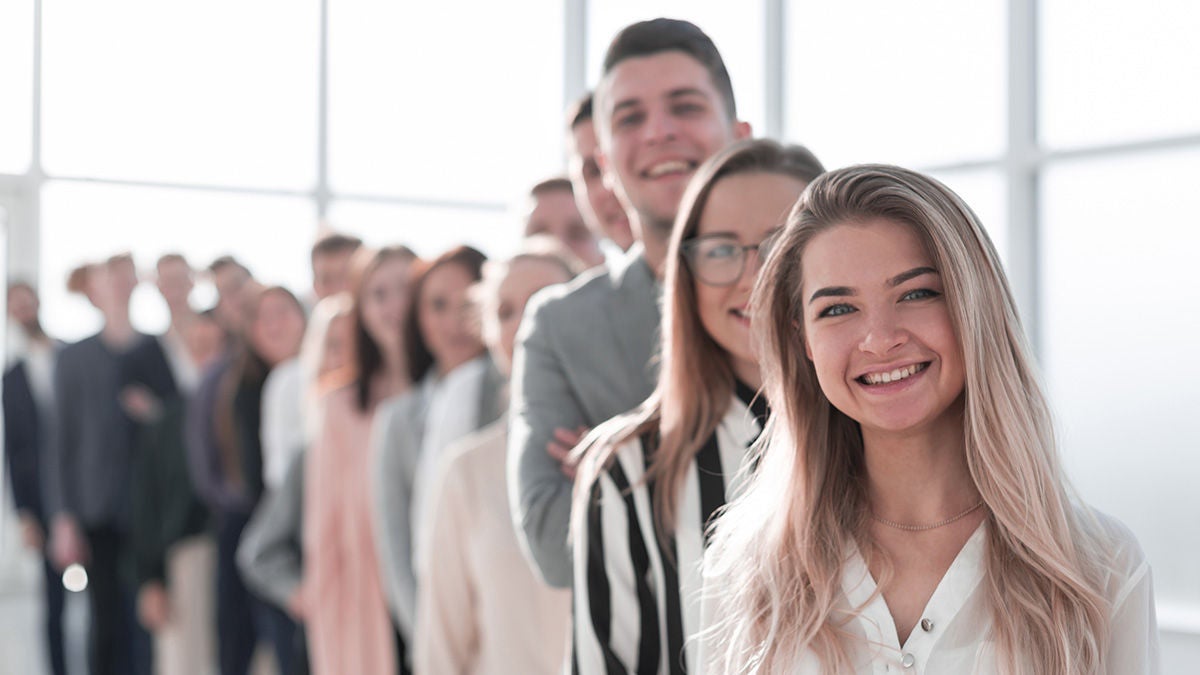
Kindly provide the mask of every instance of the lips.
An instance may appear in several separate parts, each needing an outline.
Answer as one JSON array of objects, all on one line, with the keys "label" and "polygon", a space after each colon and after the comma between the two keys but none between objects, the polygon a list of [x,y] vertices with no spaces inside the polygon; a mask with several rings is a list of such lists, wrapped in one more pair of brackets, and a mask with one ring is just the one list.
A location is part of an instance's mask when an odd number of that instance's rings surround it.
[{"label": "lips", "polygon": [[690,174],[698,165],[698,163],[690,160],[680,159],[672,159],[658,162],[650,166],[641,172],[642,177],[650,180],[670,176],[676,176]]}]

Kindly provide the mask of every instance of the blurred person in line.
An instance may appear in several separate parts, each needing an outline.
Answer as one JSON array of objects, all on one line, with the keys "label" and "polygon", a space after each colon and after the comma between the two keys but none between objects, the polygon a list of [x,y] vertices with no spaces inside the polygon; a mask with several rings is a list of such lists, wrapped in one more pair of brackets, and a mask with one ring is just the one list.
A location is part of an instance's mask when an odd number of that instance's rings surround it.
[{"label": "blurred person in line", "polygon": [[572,513],[572,550],[574,554],[574,664],[580,674],[605,673],[615,662],[627,671],[647,674],[697,671],[696,641],[687,639],[699,629],[700,568],[708,524],[725,502],[767,415],[767,401],[757,394],[762,382],[753,349],[748,308],[751,291],[758,276],[763,243],[781,230],[790,210],[808,183],[824,170],[809,150],[765,140],[742,141],[716,154],[701,166],[683,198],[666,265],[661,369],[657,389],[637,410],[602,425],[575,452],[586,454],[578,477]]},{"label": "blurred person in line", "polygon": [[[508,503],[505,470],[507,419],[503,418],[447,447],[445,465],[432,490],[430,533],[418,585],[414,672],[423,673],[549,675],[559,672],[564,662],[570,611],[570,592],[546,587],[530,569],[521,552],[507,507]],[[474,289],[485,343],[501,373],[509,374],[517,327],[528,298],[542,287],[571,280],[583,265],[555,239],[541,236],[527,239],[520,253],[504,263],[487,263],[481,283]]]},{"label": "blurred person in line", "polygon": [[896,166],[860,165],[826,173],[809,187],[768,256],[751,302],[767,394],[774,406],[766,437],[756,448],[756,471],[716,524],[705,564],[705,629],[700,644],[709,673],[957,673],[1153,674],[1159,671],[1154,598],[1147,558],[1126,526],[1086,506],[1069,487],[1056,448],[1050,413],[998,254],[976,216],[958,196],[936,180]]},{"label": "blurred person in line", "polygon": [[567,144],[568,154],[568,171],[578,209],[588,226],[600,238],[606,238],[622,251],[628,251],[635,242],[628,215],[611,188],[607,185],[597,159],[598,144],[593,117],[593,94],[589,91],[570,107],[567,114],[568,124]]},{"label": "blurred person in line", "polygon": [[472,323],[469,289],[480,280],[485,256],[477,250],[463,246],[449,250],[421,268],[413,283],[413,306],[405,321],[406,364],[415,388],[404,395],[389,400],[380,407],[372,434],[371,488],[379,558],[389,602],[405,644],[413,646],[418,556],[425,531],[430,484],[443,460],[446,447],[463,436],[496,420],[502,413],[504,380],[492,363]]},{"label": "blurred person in line", "polygon": [[296,625],[280,611],[248,592],[236,567],[235,555],[242,531],[263,490],[261,434],[262,386],[269,372],[290,344],[298,343],[304,327],[304,308],[291,292],[277,285],[256,292],[248,303],[239,304],[248,314],[237,321],[244,331],[240,339],[234,336],[231,351],[207,372],[188,409],[186,433],[189,469],[196,491],[214,516],[217,539],[217,565],[216,582],[219,667],[222,675],[242,675],[247,672],[260,639],[271,643],[281,672],[289,672]]},{"label": "blurred person in line", "polygon": [[588,274],[567,285],[548,288],[532,300],[519,333],[514,368],[508,472],[512,513],[532,561],[549,584],[563,588],[571,584],[572,570],[567,543],[573,473],[567,457],[585,429],[640,405],[655,388],[657,366],[651,361],[658,344],[660,282],[671,231],[685,187],[699,165],[722,148],[750,134],[749,125],[737,120],[731,82],[718,50],[706,33],[687,21],[656,19],[627,26],[612,40],[604,61],[604,73],[595,95],[595,125],[600,147],[598,162],[631,219],[632,229],[639,244],[607,269]]},{"label": "blurred person in line", "polygon": [[525,226],[523,236],[548,235],[558,240],[589,268],[601,265],[605,262],[597,236],[585,223],[575,199],[571,181],[564,177],[554,177],[540,182],[531,189],[524,214]]},{"label": "blurred person in line", "polygon": [[[237,553],[238,567],[247,586],[256,593],[287,612],[298,625],[291,672],[282,675],[306,675],[309,671],[302,602],[302,514],[305,456],[302,452],[291,458],[280,484],[266,493],[243,532]],[[324,414],[321,403],[329,392],[343,385],[352,362],[351,347],[353,340],[353,298],[345,291],[326,298],[314,307],[299,358],[307,371],[315,374],[312,391],[306,392],[303,418],[307,449],[320,427],[313,419]]]},{"label": "blurred person in line", "polygon": [[53,675],[65,675],[63,628],[64,591],[59,574],[52,563],[47,546],[47,523],[43,501],[42,476],[44,470],[47,439],[55,423],[55,397],[53,387],[55,360],[61,345],[45,333],[39,318],[40,303],[36,291],[26,282],[17,281],[10,284],[7,291],[7,309],[9,317],[20,332],[24,347],[23,353],[4,373],[2,384],[4,435],[4,454],[23,545],[41,558],[43,571],[44,633],[47,662]]},{"label": "blurred person in line", "polygon": [[328,232],[318,238],[311,248],[310,260],[312,276],[312,290],[315,304],[328,297],[349,290],[351,263],[354,253],[363,245],[360,238],[337,232]]},{"label": "blurred person in line", "polygon": [[[154,634],[156,673],[163,675],[209,675],[215,667],[215,617],[213,603],[213,577],[215,570],[215,546],[209,531],[209,512],[195,494],[188,469],[184,437],[185,405],[195,386],[183,378],[175,377],[173,391],[146,401],[136,412],[139,423],[137,448],[132,477],[134,567],[138,586],[138,613],[141,623]],[[223,351],[225,334],[211,311],[193,315],[185,324],[172,326],[187,363],[196,373],[205,370]]]},{"label": "blurred person in line", "polygon": [[72,274],[68,290],[81,293],[102,313],[103,327],[99,333],[60,350],[54,381],[57,419],[48,448],[45,479],[47,513],[52,521],[51,554],[59,570],[79,562],[87,571],[91,618],[89,636],[89,664],[92,675],[148,675],[151,668],[151,640],[135,617],[135,588],[122,570],[132,556],[130,536],[131,510],[129,487],[134,447],[134,424],[121,405],[121,356],[145,336],[134,330],[129,317],[129,299],[138,282],[133,259],[129,254],[121,254]]},{"label": "blurred person in line", "polygon": [[407,247],[395,246],[374,251],[362,249],[356,257],[352,286],[353,305],[350,314],[353,338],[350,367],[341,372],[342,382],[322,400],[320,432],[305,457],[303,492],[303,557],[300,596],[287,601],[305,622],[312,670],[316,675],[363,673],[382,675],[406,672],[400,663],[404,652],[389,614],[376,549],[376,521],[371,517],[370,434],[382,401],[406,392],[411,384],[403,325],[411,303],[411,280],[416,257]]},{"label": "blurred person in line", "polygon": [[262,287],[254,278],[248,268],[231,255],[224,255],[215,259],[206,270],[217,292],[217,302],[214,309],[218,318],[225,330],[234,335],[239,335],[243,332],[250,303]]}]

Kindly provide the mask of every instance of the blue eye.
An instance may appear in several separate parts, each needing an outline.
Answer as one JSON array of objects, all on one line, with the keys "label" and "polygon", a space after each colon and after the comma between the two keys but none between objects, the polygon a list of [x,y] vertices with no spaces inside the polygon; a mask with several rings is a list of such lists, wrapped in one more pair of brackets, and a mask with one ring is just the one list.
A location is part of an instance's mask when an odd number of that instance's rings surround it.
[{"label": "blue eye", "polygon": [[916,300],[939,297],[941,294],[930,289],[921,288],[923,289],[916,289],[907,293],[902,296],[901,300]]},{"label": "blue eye", "polygon": [[819,312],[818,318],[842,316],[854,312],[854,308],[847,304],[846,303],[832,305]]}]

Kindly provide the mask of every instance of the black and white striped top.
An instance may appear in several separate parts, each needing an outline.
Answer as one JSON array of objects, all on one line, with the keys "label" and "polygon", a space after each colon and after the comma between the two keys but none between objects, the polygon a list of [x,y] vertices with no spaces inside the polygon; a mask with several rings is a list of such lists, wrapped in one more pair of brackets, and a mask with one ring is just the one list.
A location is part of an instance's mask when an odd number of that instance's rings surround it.
[{"label": "black and white striped top", "polygon": [[717,429],[693,459],[680,494],[674,535],[662,542],[652,508],[655,483],[643,480],[649,464],[647,436],[624,444],[589,489],[590,497],[585,524],[572,532],[574,559],[574,625],[572,671],[581,675],[639,673],[680,674],[696,667],[698,644],[692,638],[700,627],[701,562],[706,544],[705,527],[736,489],[733,484],[766,417],[766,402],[740,383],[733,401]]}]

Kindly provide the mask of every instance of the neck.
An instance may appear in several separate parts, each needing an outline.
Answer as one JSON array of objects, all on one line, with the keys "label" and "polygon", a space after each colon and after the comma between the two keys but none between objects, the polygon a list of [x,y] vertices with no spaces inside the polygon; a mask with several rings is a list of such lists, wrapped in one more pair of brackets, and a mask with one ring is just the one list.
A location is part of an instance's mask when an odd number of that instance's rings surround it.
[{"label": "neck", "polygon": [[735,377],[744,384],[757,391],[762,389],[762,379],[760,370],[756,364],[734,362],[733,367]]},{"label": "neck", "polygon": [[170,308],[170,322],[168,332],[176,334],[181,334],[184,328],[197,314],[188,307],[183,308]]},{"label": "neck", "polygon": [[967,466],[961,414],[932,429],[908,434],[893,434],[864,429],[863,434],[868,496],[871,510],[876,516],[901,523],[933,523],[958,513],[978,502],[980,498]]},{"label": "neck", "polygon": [[631,224],[643,246],[645,259],[656,277],[661,280],[664,273],[665,263],[669,246],[669,227],[664,231],[668,233],[665,237],[660,234],[662,231],[657,223],[649,221],[646,216],[633,212],[631,219]]},{"label": "neck", "polygon": [[405,358],[404,351],[399,343],[380,345],[380,351],[382,359],[382,368],[379,375],[389,382],[408,382],[407,362]]},{"label": "neck", "polygon": [[122,346],[130,342],[135,334],[129,316],[128,305],[125,305],[105,314],[105,323],[101,333],[102,338],[109,346]]},{"label": "neck", "polygon": [[442,362],[440,361],[435,364],[439,379],[445,376],[460,367],[472,361],[480,355],[476,354],[468,358],[450,362]]}]

